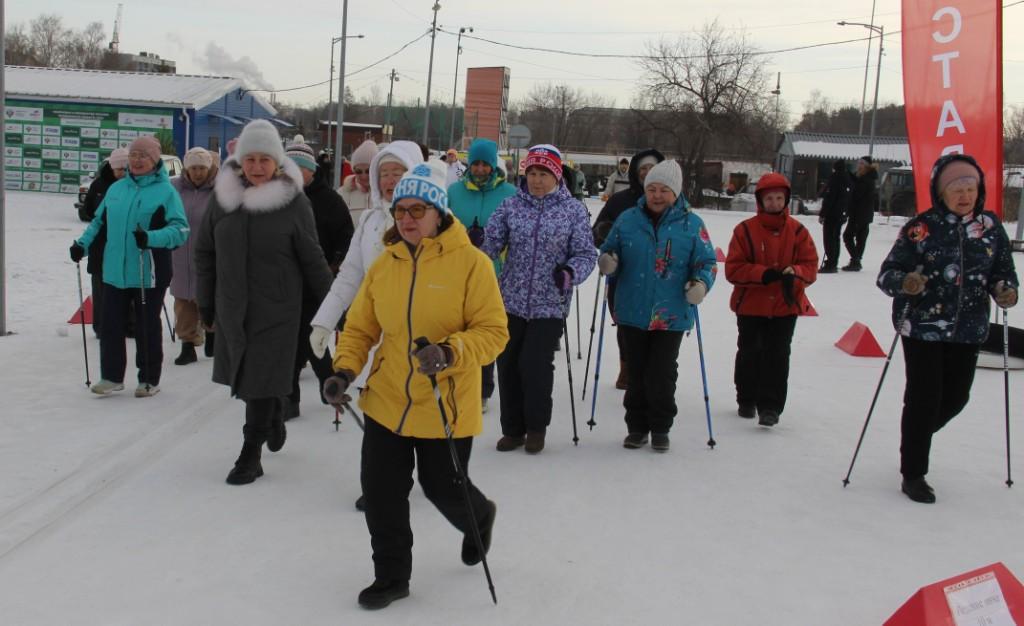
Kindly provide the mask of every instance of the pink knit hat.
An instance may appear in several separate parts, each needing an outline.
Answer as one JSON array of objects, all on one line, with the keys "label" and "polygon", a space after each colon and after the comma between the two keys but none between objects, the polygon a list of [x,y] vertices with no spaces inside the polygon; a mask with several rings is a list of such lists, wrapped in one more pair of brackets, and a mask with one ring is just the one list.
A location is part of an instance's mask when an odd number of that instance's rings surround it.
[{"label": "pink knit hat", "polygon": [[156,164],[160,162],[161,158],[161,152],[160,143],[153,136],[141,136],[132,141],[129,147],[129,153],[138,152],[142,152]]}]

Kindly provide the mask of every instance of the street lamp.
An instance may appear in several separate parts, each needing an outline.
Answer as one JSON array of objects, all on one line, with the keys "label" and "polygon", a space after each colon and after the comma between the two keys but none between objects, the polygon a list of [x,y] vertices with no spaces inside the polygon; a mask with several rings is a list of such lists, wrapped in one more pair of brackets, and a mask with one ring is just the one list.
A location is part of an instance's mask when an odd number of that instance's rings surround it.
[{"label": "street lamp", "polygon": [[325,148],[330,149],[332,140],[332,128],[330,124],[330,109],[333,102],[333,76],[335,67],[334,62],[334,54],[335,44],[342,41],[343,39],[352,38],[363,39],[364,35],[361,34],[357,35],[351,35],[334,37],[331,40],[330,72],[329,77],[329,98],[327,108],[327,132]]},{"label": "street lamp", "polygon": [[461,44],[461,37],[467,31],[471,33],[475,30],[471,26],[469,27],[460,27],[457,42],[457,53],[455,71],[455,76],[453,88],[452,111],[451,126],[450,131],[449,148],[454,147],[454,132],[456,115],[455,108],[457,91],[459,60],[462,51]]},{"label": "street lamp", "polygon": [[878,96],[880,77],[881,61],[884,48],[884,26],[877,26],[870,24],[841,21],[836,24],[842,26],[851,25],[864,27],[879,35],[879,42],[878,61],[876,73],[876,81],[870,130],[868,156],[873,156],[873,151],[876,129]]}]

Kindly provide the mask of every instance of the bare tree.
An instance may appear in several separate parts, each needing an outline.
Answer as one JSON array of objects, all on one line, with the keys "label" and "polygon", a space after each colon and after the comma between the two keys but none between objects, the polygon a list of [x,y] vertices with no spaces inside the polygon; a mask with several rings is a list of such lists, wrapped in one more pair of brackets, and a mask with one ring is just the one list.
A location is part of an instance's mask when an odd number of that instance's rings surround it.
[{"label": "bare tree", "polygon": [[[655,128],[670,136],[683,159],[684,178],[693,182],[703,169],[703,162],[710,143],[716,133],[753,115],[774,110],[774,103],[769,99],[765,71],[766,60],[748,40],[745,33],[726,31],[716,20],[707,24],[696,34],[671,41],[664,39],[647,45],[648,54],[637,62],[643,72],[643,103],[647,120]],[[693,200],[699,201],[700,185],[696,186]]]},{"label": "bare tree", "polygon": [[7,32],[5,39],[6,62],[16,65],[68,68],[114,68],[117,64],[115,55],[110,54],[103,45],[106,37],[102,23],[92,22],[79,32],[65,27],[62,18],[55,14],[43,14],[32,20],[27,27],[16,25]]},{"label": "bare tree", "polygon": [[611,100],[596,93],[588,93],[579,88],[575,89],[565,84],[542,83],[536,84],[516,108],[516,119],[530,127],[536,143],[551,143],[560,147],[581,147],[587,145],[595,130],[594,120],[600,109],[608,108],[612,104]]},{"label": "bare tree", "polygon": [[1024,107],[1009,108],[1004,114],[1004,162],[1008,164],[1024,164]]}]

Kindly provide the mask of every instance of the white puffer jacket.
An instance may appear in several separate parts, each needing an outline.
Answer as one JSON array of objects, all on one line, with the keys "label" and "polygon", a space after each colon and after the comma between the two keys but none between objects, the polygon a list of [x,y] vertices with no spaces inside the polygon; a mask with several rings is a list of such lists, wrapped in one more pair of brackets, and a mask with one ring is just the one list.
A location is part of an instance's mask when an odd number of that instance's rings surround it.
[{"label": "white puffer jacket", "polygon": [[373,206],[362,214],[355,231],[347,255],[342,263],[329,291],[310,324],[333,330],[356,296],[367,270],[384,249],[383,235],[395,223],[390,213],[390,203],[382,198],[379,186],[380,160],[387,156],[398,157],[408,170],[423,162],[422,153],[417,143],[406,141],[395,141],[384,148],[375,156],[370,166],[371,202]]}]

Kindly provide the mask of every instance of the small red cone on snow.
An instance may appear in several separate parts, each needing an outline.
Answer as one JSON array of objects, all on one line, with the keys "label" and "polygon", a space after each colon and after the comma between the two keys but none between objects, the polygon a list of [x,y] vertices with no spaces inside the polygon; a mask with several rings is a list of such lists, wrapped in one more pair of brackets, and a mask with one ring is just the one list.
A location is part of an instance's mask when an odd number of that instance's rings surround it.
[{"label": "small red cone on snow", "polygon": [[808,300],[806,309],[803,316],[819,316],[819,314],[811,302]]},{"label": "small red cone on snow", "polygon": [[862,357],[885,357],[886,355],[868,327],[859,322],[855,322],[835,344],[835,346],[851,355]]},{"label": "small red cone on snow", "polygon": [[883,626],[944,626],[954,624],[1024,624],[1024,585],[1001,563],[995,563],[921,588],[885,622]]},{"label": "small red cone on snow", "polygon": [[720,247],[716,247],[715,251],[716,257],[717,262],[726,262],[726,256]]},{"label": "small red cone on snow", "polygon": [[[82,323],[89,324],[93,324],[93,308],[91,296],[87,296],[82,305],[67,322],[71,324],[78,324]],[[84,322],[83,319],[83,308],[84,310]]]}]

